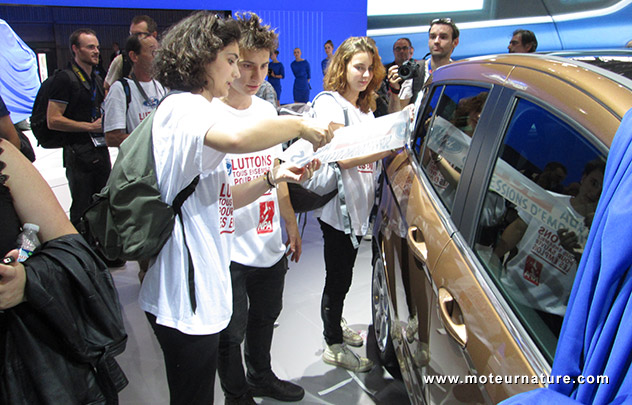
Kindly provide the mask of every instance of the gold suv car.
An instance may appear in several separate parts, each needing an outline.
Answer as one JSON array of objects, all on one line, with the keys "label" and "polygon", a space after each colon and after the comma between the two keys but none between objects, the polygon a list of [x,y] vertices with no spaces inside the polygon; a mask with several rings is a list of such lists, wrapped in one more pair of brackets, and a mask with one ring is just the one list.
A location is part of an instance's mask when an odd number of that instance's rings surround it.
[{"label": "gold suv car", "polygon": [[398,362],[412,404],[496,403],[512,395],[547,384],[565,309],[599,197],[609,147],[624,113],[632,107],[632,80],[589,65],[553,56],[512,54],[483,57],[453,63],[437,70],[426,85],[405,150],[385,162],[373,239],[373,322],[381,360]]}]

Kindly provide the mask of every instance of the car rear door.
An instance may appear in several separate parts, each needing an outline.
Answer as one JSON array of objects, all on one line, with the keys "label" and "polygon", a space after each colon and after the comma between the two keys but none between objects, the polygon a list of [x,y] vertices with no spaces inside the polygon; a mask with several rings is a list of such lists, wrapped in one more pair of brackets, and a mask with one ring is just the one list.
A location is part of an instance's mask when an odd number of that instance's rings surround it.
[{"label": "car rear door", "polygon": [[[480,150],[467,192],[456,204],[462,204],[464,214],[453,237],[446,246],[432,271],[432,282],[438,293],[435,308],[447,335],[462,348],[470,363],[470,374],[479,376],[479,386],[493,403],[520,392],[534,388],[539,384],[523,384],[524,378],[549,374],[566,304],[582,249],[589,231],[591,212],[596,206],[596,202],[580,206],[569,203],[590,192],[586,190],[588,168],[605,164],[607,147],[593,135],[593,131],[613,131],[619,119],[590,95],[569,83],[547,75],[518,68],[510,76],[508,82],[520,83],[522,87],[513,86],[505,87],[497,100],[507,108],[496,108],[494,121],[498,123],[497,136],[483,136]],[[523,224],[521,238],[508,249],[501,249],[515,234],[513,230],[516,224]],[[576,233],[576,247],[566,249],[561,241],[563,233]],[[564,179],[552,181],[548,167],[563,167]],[[599,177],[604,173],[597,170],[591,177],[600,191]],[[432,338],[443,339],[438,332]],[[591,121],[580,121],[589,115]]]}]

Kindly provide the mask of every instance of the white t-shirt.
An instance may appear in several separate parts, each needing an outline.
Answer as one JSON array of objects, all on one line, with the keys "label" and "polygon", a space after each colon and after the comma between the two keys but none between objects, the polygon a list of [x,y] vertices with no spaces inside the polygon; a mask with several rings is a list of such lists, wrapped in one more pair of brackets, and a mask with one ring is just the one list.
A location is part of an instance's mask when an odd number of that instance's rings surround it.
[{"label": "white t-shirt", "polygon": [[[341,170],[342,179],[353,230],[356,235],[363,235],[367,233],[369,225],[369,216],[374,203],[376,178],[376,162],[355,167]],[[357,124],[375,118],[372,112],[364,113],[335,91],[332,96],[322,95],[314,103],[313,108],[318,119],[344,124],[344,114],[342,106],[346,107],[349,121],[349,125]],[[334,197],[321,210],[320,219],[336,229],[345,232],[339,198]]]},{"label": "white t-shirt", "polygon": [[148,97],[149,102],[145,100],[133,80],[125,78],[130,88],[131,98],[128,109],[125,92],[122,84],[118,81],[112,85],[104,101],[104,132],[122,129],[130,133],[139,125],[141,121],[153,111],[166,93],[164,87],[158,82],[154,80],[147,82],[139,82]]},{"label": "white t-shirt", "polygon": [[[273,266],[281,259],[285,251],[285,246],[282,240],[280,213],[276,189],[271,189],[252,203],[235,211],[235,234],[231,254],[232,261],[248,266],[264,268]],[[275,158],[282,153],[282,146],[278,145],[265,150],[246,154],[231,154],[227,155],[231,162],[234,184],[240,184],[259,177],[272,168]],[[276,109],[268,102],[253,95],[251,107],[243,110],[238,110],[229,106],[217,98],[211,104],[217,104],[217,109],[221,111],[223,119],[232,120],[236,122],[249,121],[277,116]]]},{"label": "white t-shirt", "polygon": [[187,93],[179,93],[168,97],[157,109],[152,128],[154,151],[159,188],[164,201],[172,202],[176,195],[192,181],[196,175],[200,175],[200,181],[192,195],[185,201],[182,207],[187,242],[191,252],[195,270],[195,289],[197,308],[196,313],[192,312],[188,287],[188,261],[180,221],[176,220],[173,232],[160,252],[152,262],[141,287],[139,302],[142,309],[155,315],[159,324],[174,328],[186,334],[203,335],[220,332],[229,323],[232,312],[232,299],[231,280],[229,272],[230,252],[234,231],[233,204],[230,188],[231,181],[225,154],[204,145],[205,133],[223,116],[204,96]]},{"label": "white t-shirt", "polygon": [[[515,291],[515,299],[522,304],[546,312],[564,316],[578,264],[573,255],[561,246],[557,232],[559,228],[570,228],[565,224],[559,223],[555,228],[523,211],[518,211],[519,216],[528,225],[524,235],[517,245],[518,253],[506,265],[506,270],[501,278],[508,291]],[[566,208],[566,212],[573,222],[579,224],[579,229],[575,230],[579,240],[584,243],[589,230],[584,224],[584,218],[570,204],[571,197],[552,193],[559,201],[559,205]]]}]

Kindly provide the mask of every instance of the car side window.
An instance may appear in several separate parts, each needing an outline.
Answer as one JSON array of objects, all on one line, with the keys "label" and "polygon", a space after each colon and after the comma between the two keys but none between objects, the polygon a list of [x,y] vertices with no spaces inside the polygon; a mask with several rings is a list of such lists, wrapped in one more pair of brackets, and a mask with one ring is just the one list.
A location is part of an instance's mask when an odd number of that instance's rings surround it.
[{"label": "car side window", "polygon": [[603,152],[567,123],[534,103],[522,99],[517,102],[498,155],[478,222],[475,251],[511,307],[548,359],[552,361],[568,299],[601,191],[606,157]]},{"label": "car side window", "polygon": [[[428,127],[419,159],[420,165],[448,211],[452,211],[454,199],[460,178],[460,174],[465,162],[470,146],[472,137],[489,93],[489,89],[472,86],[460,85],[447,85],[443,89],[433,114],[418,124]],[[433,94],[431,102],[435,100],[438,94]]]}]

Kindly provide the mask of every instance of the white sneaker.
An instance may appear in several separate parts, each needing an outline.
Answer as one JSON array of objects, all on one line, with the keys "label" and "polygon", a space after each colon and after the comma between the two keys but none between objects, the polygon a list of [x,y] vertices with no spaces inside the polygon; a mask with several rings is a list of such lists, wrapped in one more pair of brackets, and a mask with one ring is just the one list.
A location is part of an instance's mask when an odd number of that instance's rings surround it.
[{"label": "white sneaker", "polygon": [[373,367],[373,363],[370,359],[360,356],[352,351],[344,344],[334,344],[332,345],[327,345],[322,357],[325,363],[344,368],[354,372],[367,372]]},{"label": "white sneaker", "polygon": [[341,320],[341,325],[343,336],[343,342],[351,346],[357,347],[361,347],[364,341],[361,335],[355,331],[348,327],[346,320],[343,317]]}]

